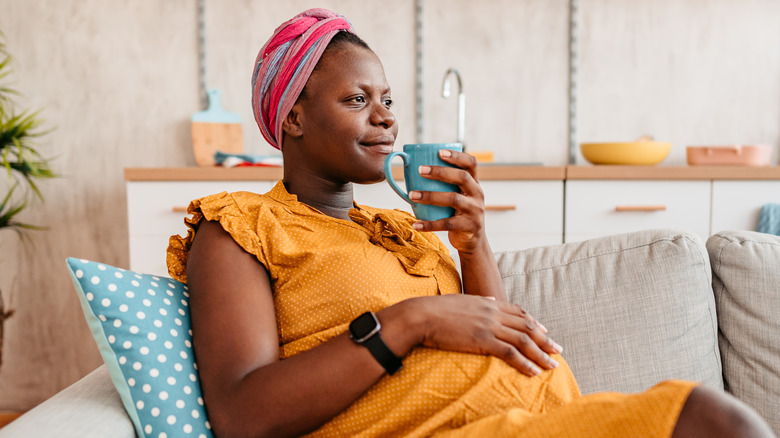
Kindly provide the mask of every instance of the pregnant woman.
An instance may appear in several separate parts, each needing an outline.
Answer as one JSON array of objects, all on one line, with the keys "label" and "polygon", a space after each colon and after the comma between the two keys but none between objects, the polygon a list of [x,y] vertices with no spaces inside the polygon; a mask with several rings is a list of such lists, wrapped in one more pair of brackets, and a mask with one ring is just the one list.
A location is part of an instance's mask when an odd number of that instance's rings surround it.
[{"label": "pregnant woman", "polygon": [[[453,151],[441,153],[442,160],[457,167],[420,167],[424,176],[459,186],[460,193],[411,192],[417,202],[455,208],[455,217],[434,221],[420,221],[405,213],[354,204],[353,185],[382,182],[384,159],[393,149],[398,129],[382,64],[344,17],[322,8],[303,12],[280,26],[259,52],[252,79],[252,102],[255,118],[265,139],[284,154],[284,176],[269,193],[221,193],[192,201],[186,237],[172,236],[168,251],[169,273],[189,285],[194,345],[209,419],[217,436],[426,437],[483,437],[773,436],[767,425],[749,408],[724,393],[683,381],[667,381],[636,395],[610,393],[581,396],[574,377],[560,353],[562,348],[546,335],[546,328],[520,307],[507,301],[483,225],[484,205],[473,156]],[[460,274],[447,250],[432,231],[444,231],[459,254]]]}]

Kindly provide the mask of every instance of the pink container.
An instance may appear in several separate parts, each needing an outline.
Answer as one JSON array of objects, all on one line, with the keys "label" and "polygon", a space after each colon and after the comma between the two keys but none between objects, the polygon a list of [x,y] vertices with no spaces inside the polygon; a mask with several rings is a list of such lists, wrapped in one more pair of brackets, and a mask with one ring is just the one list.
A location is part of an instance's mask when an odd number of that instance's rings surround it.
[{"label": "pink container", "polygon": [[772,149],[769,145],[730,145],[728,146],[690,146],[686,148],[687,156],[687,161],[689,165],[729,165],[752,166],[766,166],[770,165]]}]

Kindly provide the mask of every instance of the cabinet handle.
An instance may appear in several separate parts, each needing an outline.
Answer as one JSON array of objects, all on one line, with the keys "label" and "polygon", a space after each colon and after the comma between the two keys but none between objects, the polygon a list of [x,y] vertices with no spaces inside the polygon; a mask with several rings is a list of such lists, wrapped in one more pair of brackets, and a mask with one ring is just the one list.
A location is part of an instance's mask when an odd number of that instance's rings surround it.
[{"label": "cabinet handle", "polygon": [[187,211],[187,207],[183,206],[174,206],[173,208],[172,206],[172,211],[176,213],[186,213]]},{"label": "cabinet handle", "polygon": [[664,205],[638,205],[636,206],[616,206],[615,211],[620,212],[643,212],[666,211],[668,208]]}]

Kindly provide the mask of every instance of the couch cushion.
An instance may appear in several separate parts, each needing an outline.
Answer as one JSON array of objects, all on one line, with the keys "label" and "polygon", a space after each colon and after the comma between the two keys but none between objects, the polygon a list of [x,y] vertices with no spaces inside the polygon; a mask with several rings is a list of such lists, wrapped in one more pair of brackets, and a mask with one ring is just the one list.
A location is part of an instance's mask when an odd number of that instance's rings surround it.
[{"label": "couch cushion", "polygon": [[131,421],[122,405],[120,398],[110,378],[107,368],[104,364],[88,375],[27,412],[0,430],[0,437],[5,438],[18,437],[30,437],[135,438],[136,434]]},{"label": "couch cushion", "polygon": [[117,391],[139,437],[169,437],[188,436],[207,438],[212,436],[201,393],[197,368],[192,347],[187,286],[169,278],[133,272],[91,261],[68,258],[67,264],[85,316]]},{"label": "couch cushion", "polygon": [[548,328],[550,336],[564,347],[563,355],[569,363],[584,394],[601,391],[638,392],[662,380],[675,378],[702,382],[722,389],[721,365],[717,342],[716,312],[711,287],[711,269],[703,243],[695,234],[666,230],[648,230],[571,243],[496,254],[500,270],[509,299],[522,306]]},{"label": "couch cushion", "polygon": [[756,409],[770,424],[776,433],[780,435],[780,237],[750,231],[723,231],[708,238],[706,246],[710,256],[713,272],[713,285],[719,321],[719,340],[723,363],[723,370],[726,389]]}]

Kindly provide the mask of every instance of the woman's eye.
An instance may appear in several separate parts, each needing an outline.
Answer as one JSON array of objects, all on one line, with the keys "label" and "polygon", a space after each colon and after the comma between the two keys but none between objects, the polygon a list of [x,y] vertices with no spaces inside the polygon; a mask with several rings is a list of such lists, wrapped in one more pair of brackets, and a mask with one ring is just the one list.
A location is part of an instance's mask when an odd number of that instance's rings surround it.
[{"label": "woman's eye", "polygon": [[357,96],[353,98],[354,101],[358,103],[365,103],[365,97],[363,96]]},{"label": "woman's eye", "polygon": [[384,105],[388,108],[392,107],[393,103],[394,103],[393,100],[388,98],[383,101]]}]

